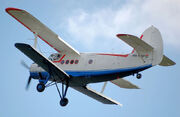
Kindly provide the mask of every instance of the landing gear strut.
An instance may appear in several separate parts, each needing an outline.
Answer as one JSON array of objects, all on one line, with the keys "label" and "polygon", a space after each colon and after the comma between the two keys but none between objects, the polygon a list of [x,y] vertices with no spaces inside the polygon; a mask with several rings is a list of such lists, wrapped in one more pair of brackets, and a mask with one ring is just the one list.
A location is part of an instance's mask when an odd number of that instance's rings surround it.
[{"label": "landing gear strut", "polygon": [[142,75],[139,73],[137,73],[136,77],[137,79],[141,79]]},{"label": "landing gear strut", "polygon": [[[57,85],[57,83],[55,80],[55,84],[58,92],[61,99],[60,101],[60,105],[64,107],[65,106],[68,104],[68,98],[67,100],[66,95],[69,85],[69,83],[67,79],[65,82],[67,84],[64,84],[62,81],[62,94],[61,94],[59,89]],[[66,86],[64,91],[64,85]]]},{"label": "landing gear strut", "polygon": [[46,77],[45,79],[40,71],[39,74],[39,78],[40,76],[39,82],[40,83],[38,83],[36,88],[38,92],[43,92],[44,91],[46,86],[45,85],[48,81],[50,77],[49,73]]}]

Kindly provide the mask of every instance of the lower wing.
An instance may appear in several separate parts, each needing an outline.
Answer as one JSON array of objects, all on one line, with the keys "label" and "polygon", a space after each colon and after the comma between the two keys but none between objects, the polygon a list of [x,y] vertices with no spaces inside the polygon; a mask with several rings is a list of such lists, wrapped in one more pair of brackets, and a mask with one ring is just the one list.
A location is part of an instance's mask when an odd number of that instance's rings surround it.
[{"label": "lower wing", "polygon": [[120,87],[121,88],[134,89],[139,89],[139,87],[124,79],[120,78],[119,79],[113,80],[111,82],[116,85]]},{"label": "lower wing", "polygon": [[96,92],[96,91],[85,86],[83,87],[73,87],[74,89],[92,98],[104,104],[113,104],[122,106],[123,105],[118,102],[114,100],[112,100],[112,99],[107,97],[101,93]]}]

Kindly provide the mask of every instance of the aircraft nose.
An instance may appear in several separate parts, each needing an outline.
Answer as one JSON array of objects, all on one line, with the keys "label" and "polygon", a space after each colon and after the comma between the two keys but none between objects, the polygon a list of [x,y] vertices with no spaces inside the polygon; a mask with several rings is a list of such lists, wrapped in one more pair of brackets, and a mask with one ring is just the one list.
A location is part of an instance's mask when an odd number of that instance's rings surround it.
[{"label": "aircraft nose", "polygon": [[38,64],[34,63],[30,66],[30,72],[44,72],[45,70],[41,68]]},{"label": "aircraft nose", "polygon": [[30,75],[32,78],[39,79],[39,72],[45,72],[45,70],[41,68],[38,64],[34,63],[30,66]]}]

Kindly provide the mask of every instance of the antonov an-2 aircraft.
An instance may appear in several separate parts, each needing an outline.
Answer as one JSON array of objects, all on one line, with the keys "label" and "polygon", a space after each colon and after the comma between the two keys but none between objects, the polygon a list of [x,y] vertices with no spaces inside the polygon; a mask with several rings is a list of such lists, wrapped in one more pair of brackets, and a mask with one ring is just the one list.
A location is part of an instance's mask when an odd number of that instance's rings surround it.
[{"label": "antonov an-2 aircraft", "polygon": [[[158,29],[153,26],[150,27],[144,31],[140,38],[132,35],[126,34],[117,34],[117,37],[122,40],[129,45],[135,49],[129,54],[123,55],[119,54],[103,53],[81,53],[76,50],[64,41],[60,37],[34,17],[29,13],[24,10],[19,9],[15,8],[6,8],[6,12],[14,18],[32,32],[34,33],[36,39],[38,37],[44,41],[58,52],[51,54],[48,59],[40,53],[36,48],[24,43],[16,43],[15,46],[18,49],[35,62],[30,67],[30,74],[27,86],[28,87],[32,78],[40,81],[37,85],[37,92],[43,92],[47,86],[55,85],[60,96],[60,105],[65,107],[68,103],[68,99],[66,98],[66,94],[69,86],[70,87],[96,100],[105,104],[112,104],[121,105],[120,103],[109,98],[103,95],[103,93],[107,80],[118,86],[122,88],[134,89],[138,89],[138,86],[135,85],[124,79],[123,78],[127,76],[134,75],[139,79],[141,78],[140,72],[147,69],[157,65],[164,66],[168,66],[175,65],[175,63],[163,54],[163,43],[161,35]],[[100,82],[105,82],[101,93],[97,92],[87,87],[88,83],[97,83]],[[56,83],[62,83],[62,91],[61,93]]]}]

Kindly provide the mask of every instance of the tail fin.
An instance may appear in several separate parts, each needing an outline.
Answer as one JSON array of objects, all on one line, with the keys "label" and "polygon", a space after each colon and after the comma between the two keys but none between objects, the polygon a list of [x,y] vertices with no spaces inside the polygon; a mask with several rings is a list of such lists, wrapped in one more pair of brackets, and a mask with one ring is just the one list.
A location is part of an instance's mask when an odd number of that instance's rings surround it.
[{"label": "tail fin", "polygon": [[142,40],[146,42],[148,44],[153,47],[152,56],[152,65],[157,65],[161,63],[163,56],[163,43],[162,39],[161,34],[158,29],[153,26],[150,27],[143,32],[142,36]]},{"label": "tail fin", "polygon": [[144,31],[140,38],[137,37],[132,35],[126,34],[118,34],[117,37],[118,37],[125,42],[130,45],[130,46],[134,48],[134,49],[131,54],[136,55],[137,53],[139,57],[143,58],[143,56],[150,56],[145,59],[141,59],[145,62],[146,61],[151,62],[153,66],[155,65],[168,66],[176,64],[174,62],[163,55],[163,43],[161,35],[158,29],[153,26],[150,27]]}]

